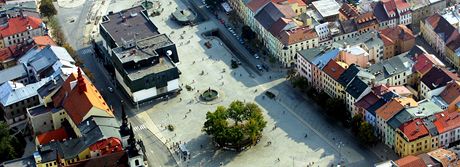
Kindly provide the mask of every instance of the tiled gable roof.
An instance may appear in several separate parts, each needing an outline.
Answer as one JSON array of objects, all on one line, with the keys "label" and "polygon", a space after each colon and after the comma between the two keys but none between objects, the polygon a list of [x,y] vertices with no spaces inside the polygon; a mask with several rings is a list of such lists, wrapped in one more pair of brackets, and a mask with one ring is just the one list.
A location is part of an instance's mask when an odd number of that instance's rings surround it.
[{"label": "tiled gable roof", "polygon": [[418,72],[423,75],[424,74],[430,70],[433,66],[444,67],[446,66],[438,59],[433,55],[424,53],[416,56],[414,56],[415,60],[415,65],[414,63],[413,70],[414,72]]},{"label": "tiled gable roof", "polygon": [[351,18],[358,17],[360,15],[359,11],[355,7],[350,4],[346,3],[344,3],[339,10],[340,13],[345,16],[349,19]]},{"label": "tiled gable roof", "polygon": [[326,66],[323,67],[323,71],[328,75],[335,80],[338,80],[340,76],[345,70],[345,68],[341,66],[334,60],[330,60],[326,65]]},{"label": "tiled gable roof", "polygon": [[446,88],[442,91],[440,95],[443,100],[448,104],[450,104],[460,97],[460,82],[458,81],[451,81],[447,83]]},{"label": "tiled gable roof", "polygon": [[312,39],[317,38],[317,34],[314,29],[312,29],[304,27],[300,27],[300,28],[283,31],[279,34],[278,38],[281,42],[282,44],[287,45],[291,45],[300,42]]},{"label": "tiled gable roof", "polygon": [[99,92],[93,84],[89,80],[84,77],[80,77],[83,79],[78,79],[79,77],[75,74],[73,74],[68,77],[59,90],[58,93],[53,96],[53,100],[55,107],[63,107],[66,111],[74,123],[77,125],[87,116],[91,109],[96,108],[104,112],[104,116],[113,117],[113,113]]},{"label": "tiled gable roof", "polygon": [[36,29],[40,27],[42,23],[42,20],[39,18],[28,16],[24,16],[26,17],[16,17],[8,19],[8,24],[5,26],[0,27],[0,33],[2,37],[6,37],[23,32],[29,31],[28,30],[29,25],[31,29]]},{"label": "tiled gable roof", "polygon": [[399,25],[393,28],[387,28],[380,31],[380,35],[389,38],[393,43],[397,41],[398,40],[406,41],[408,40],[415,39],[415,37],[412,32],[407,26],[403,25]]},{"label": "tiled gable roof", "polygon": [[377,116],[378,116],[385,120],[388,120],[398,113],[402,110],[404,106],[397,100],[396,99],[392,99],[392,100],[382,106],[378,109],[376,111]]},{"label": "tiled gable roof", "polygon": [[272,0],[252,0],[246,4],[247,7],[254,13],[255,13],[259,10],[265,5],[267,4]]},{"label": "tiled gable roof", "polygon": [[37,135],[37,139],[39,144],[42,145],[46,144],[52,141],[62,141],[64,139],[68,138],[68,136],[65,130],[65,128],[60,128],[52,131],[50,131]]},{"label": "tiled gable roof", "polygon": [[395,162],[398,166],[399,167],[426,167],[424,161],[420,158],[416,156],[410,155],[405,157],[404,157],[397,160]]},{"label": "tiled gable roof", "polygon": [[443,112],[435,114],[436,118],[437,118],[434,122],[434,124],[436,127],[439,133],[443,133],[459,127],[460,127],[460,113],[456,112],[450,112],[446,111],[444,112]]},{"label": "tiled gable roof", "polygon": [[420,118],[418,118],[402,124],[399,128],[402,131],[409,141],[409,142],[420,138],[425,136],[429,135],[428,130],[425,126]]},{"label": "tiled gable roof", "polygon": [[379,101],[380,98],[372,92],[370,92],[358,101],[355,104],[356,107],[359,107],[367,110],[367,109],[373,105],[378,101]]},{"label": "tiled gable roof", "polygon": [[447,20],[440,15],[438,14],[434,14],[434,15],[429,17],[425,19],[425,24],[430,24],[433,29],[433,30],[437,35],[441,37],[443,41],[447,44],[455,39],[460,35],[456,28],[450,24]]}]

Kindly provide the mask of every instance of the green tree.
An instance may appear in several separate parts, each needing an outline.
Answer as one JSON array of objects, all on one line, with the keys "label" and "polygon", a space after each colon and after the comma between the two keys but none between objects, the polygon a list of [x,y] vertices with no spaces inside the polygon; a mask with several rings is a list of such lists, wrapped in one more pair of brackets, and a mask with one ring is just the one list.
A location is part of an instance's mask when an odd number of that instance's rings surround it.
[{"label": "green tree", "polygon": [[206,120],[202,129],[202,131],[209,135],[213,137],[214,141],[221,145],[238,145],[244,143],[247,141],[252,144],[255,144],[257,140],[262,134],[263,129],[267,123],[264,119],[261,110],[257,104],[251,103],[244,103],[240,101],[235,101],[230,104],[228,108],[222,106],[218,106],[214,112],[207,112],[206,116]]},{"label": "green tree", "polygon": [[42,14],[44,15],[42,16],[49,17],[53,16],[57,14],[57,11],[54,6],[52,0],[41,0],[41,5],[40,3],[39,9],[41,13]]},{"label": "green tree", "polygon": [[228,16],[228,20],[234,25],[240,24],[241,22],[241,20],[237,13],[236,14],[235,10],[231,10],[233,11],[229,12]]},{"label": "green tree", "polygon": [[244,39],[248,41],[255,40],[256,34],[256,33],[252,31],[252,29],[248,26],[246,25],[242,27],[242,33],[241,37]]},{"label": "green tree", "polygon": [[361,122],[361,124],[359,128],[358,137],[362,143],[366,144],[370,144],[374,142],[375,142],[376,138],[374,135],[374,131],[372,125],[367,122]]},{"label": "green tree", "polygon": [[12,136],[11,135],[9,131],[8,125],[2,122],[0,122],[0,162],[17,158],[17,154],[13,146],[14,144],[16,147],[20,147],[17,145],[15,145],[16,141],[14,137]]},{"label": "green tree", "polygon": [[362,122],[363,118],[361,114],[357,114],[353,116],[352,119],[351,125],[352,133],[353,131],[356,135],[358,133]]}]

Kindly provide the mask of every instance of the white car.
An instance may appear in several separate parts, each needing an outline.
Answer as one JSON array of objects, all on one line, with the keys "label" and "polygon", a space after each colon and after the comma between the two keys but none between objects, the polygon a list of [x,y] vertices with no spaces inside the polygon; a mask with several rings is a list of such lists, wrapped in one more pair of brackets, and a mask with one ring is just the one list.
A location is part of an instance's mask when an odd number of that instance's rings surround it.
[{"label": "white car", "polygon": [[256,65],[256,67],[257,69],[262,71],[262,66],[260,65]]},{"label": "white car", "polygon": [[253,56],[257,59],[259,59],[259,56],[256,54]]},{"label": "white car", "polygon": [[113,88],[111,87],[107,87],[108,91],[111,93],[113,93]]}]

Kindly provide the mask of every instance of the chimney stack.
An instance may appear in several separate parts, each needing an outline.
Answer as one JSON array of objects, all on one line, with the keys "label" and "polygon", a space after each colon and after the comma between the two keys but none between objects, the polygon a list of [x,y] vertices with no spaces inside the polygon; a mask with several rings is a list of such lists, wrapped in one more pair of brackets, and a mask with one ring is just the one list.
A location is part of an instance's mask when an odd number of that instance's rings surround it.
[{"label": "chimney stack", "polygon": [[87,91],[86,84],[83,77],[81,72],[81,68],[78,68],[77,84],[79,93],[82,93]]}]

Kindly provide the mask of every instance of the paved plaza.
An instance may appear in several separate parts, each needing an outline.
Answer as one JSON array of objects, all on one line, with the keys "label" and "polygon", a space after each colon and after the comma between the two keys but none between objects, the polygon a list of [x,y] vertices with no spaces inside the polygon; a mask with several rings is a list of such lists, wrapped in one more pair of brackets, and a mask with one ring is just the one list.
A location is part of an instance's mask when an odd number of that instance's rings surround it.
[{"label": "paved plaza", "polygon": [[[369,159],[365,160],[367,152],[355,151],[358,146],[347,138],[340,141],[341,136],[349,136],[346,132],[338,131],[333,127],[338,125],[326,123],[327,119],[317,112],[315,106],[308,103],[296,94],[290,94],[294,91],[283,77],[286,72],[263,72],[262,76],[249,77],[253,72],[241,67],[230,69],[230,62],[233,56],[220,40],[205,38],[202,33],[215,27],[214,23],[208,21],[193,27],[181,27],[169,19],[170,13],[164,12],[159,16],[151,18],[162,33],[167,33],[177,46],[181,61],[178,66],[182,73],[180,81],[184,90],[175,98],[161,102],[153,106],[149,105],[140,108],[137,116],[146,122],[133,128],[137,131],[150,130],[158,136],[169,146],[176,142],[186,143],[186,147],[191,151],[191,160],[181,161],[180,165],[201,166],[219,166],[221,162],[226,166],[306,166],[310,163],[314,166],[329,166],[343,160],[345,164],[358,164],[367,166],[376,161],[375,155],[368,155]],[[267,126],[263,133],[263,137],[259,143],[248,150],[239,153],[228,151],[217,150],[211,145],[210,137],[201,131],[205,118],[206,112],[215,110],[218,105],[226,106],[235,100],[250,102],[255,102],[260,105],[268,122]],[[197,101],[200,92],[209,88],[216,89],[221,93],[217,103],[207,104]],[[269,89],[277,90],[281,94],[274,100],[264,97],[263,92]],[[167,1],[161,1],[166,11],[174,11],[177,6],[175,2],[171,4]],[[169,124],[174,125],[175,129],[172,133],[165,128]],[[208,50],[203,44],[209,40],[213,47]],[[186,91],[185,84],[193,87],[194,91]],[[179,8],[185,7],[179,0]],[[271,145],[266,144],[270,141]]]},{"label": "paved plaza", "polygon": [[[335,165],[342,161],[348,166],[371,166],[380,159],[372,152],[355,141],[356,139],[339,125],[325,117],[317,106],[312,102],[303,98],[300,93],[293,89],[285,78],[286,70],[265,72],[257,76],[251,67],[262,62],[253,62],[234,69],[230,69],[230,61],[234,56],[222,41],[217,38],[205,38],[202,33],[219,27],[217,21],[205,21],[193,27],[188,26],[182,27],[169,19],[171,13],[177,8],[182,9],[188,7],[180,1],[174,1],[160,0],[164,12],[159,16],[151,18],[161,33],[166,33],[177,46],[180,60],[178,67],[182,73],[180,80],[183,90],[180,95],[169,100],[154,104],[144,104],[131,115],[131,121],[138,136],[146,143],[153,147],[147,147],[147,155],[150,160],[159,162],[149,162],[154,166],[174,166],[164,153],[155,152],[163,149],[152,138],[157,138],[169,147],[175,142],[185,143],[186,147],[191,151],[191,158],[185,162],[175,158],[183,166],[219,166],[222,162],[223,166],[306,166],[315,163],[311,166],[326,166]],[[226,106],[235,100],[258,103],[263,110],[265,118],[268,122],[260,142],[248,150],[239,153],[228,151],[216,150],[210,143],[210,137],[201,131],[205,118],[206,111],[214,111],[218,105]],[[140,1],[122,0],[112,0],[107,6],[94,13],[116,12],[140,4]],[[200,92],[209,88],[217,90],[220,94],[220,98],[215,102],[208,104],[196,101]],[[93,63],[89,63],[88,67],[94,69],[95,75],[106,80],[96,83],[103,93],[110,81],[104,74],[96,69],[101,69]],[[118,97],[105,92],[108,103],[119,109]],[[280,93],[276,99],[272,100],[263,95],[266,90],[274,90]],[[172,133],[164,127],[170,124],[174,125],[175,129]],[[207,49],[203,44],[209,40],[213,48]],[[82,56],[88,62],[95,62],[89,55]],[[193,87],[195,91],[186,91],[185,84]],[[271,145],[266,144],[271,141]]]}]

